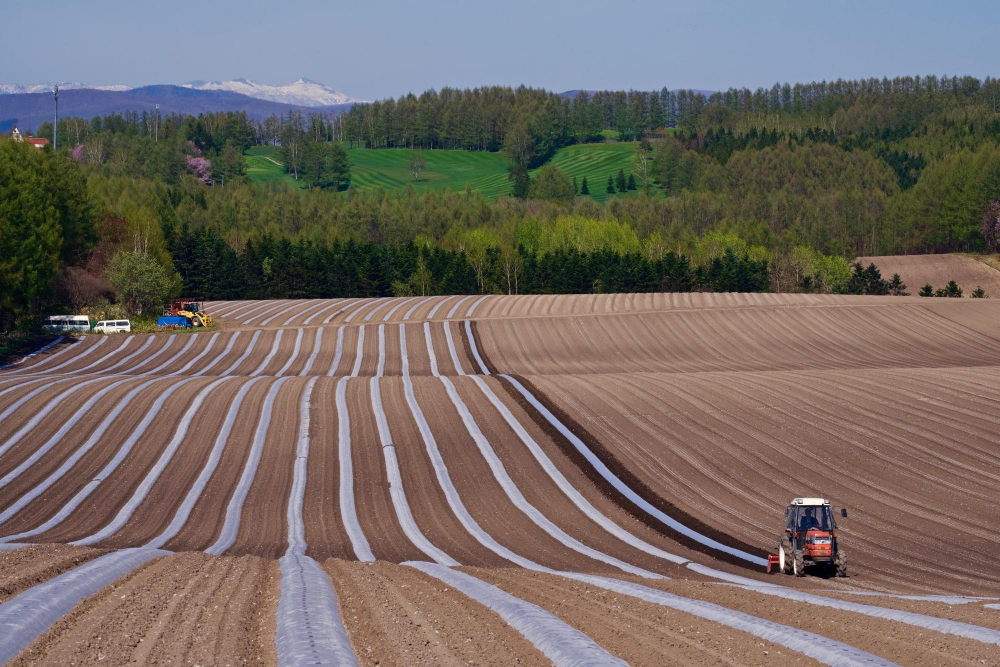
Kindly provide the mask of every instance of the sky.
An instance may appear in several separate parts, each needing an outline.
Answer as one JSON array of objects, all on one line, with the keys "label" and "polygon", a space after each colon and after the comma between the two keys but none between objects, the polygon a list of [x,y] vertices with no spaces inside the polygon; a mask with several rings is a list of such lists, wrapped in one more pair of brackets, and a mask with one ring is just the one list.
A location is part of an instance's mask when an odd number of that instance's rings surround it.
[{"label": "sky", "polygon": [[524,84],[551,90],[688,88],[713,90],[787,82],[917,74],[967,74],[980,77],[1000,75],[996,28],[1000,23],[1000,2],[993,0],[928,1],[706,0],[543,0],[525,1],[381,0],[271,2],[216,0],[153,2],[141,0],[48,0],[44,3],[0,1],[0,84],[69,81],[131,85],[242,78],[283,85],[304,76],[361,99],[376,99],[434,88]]}]

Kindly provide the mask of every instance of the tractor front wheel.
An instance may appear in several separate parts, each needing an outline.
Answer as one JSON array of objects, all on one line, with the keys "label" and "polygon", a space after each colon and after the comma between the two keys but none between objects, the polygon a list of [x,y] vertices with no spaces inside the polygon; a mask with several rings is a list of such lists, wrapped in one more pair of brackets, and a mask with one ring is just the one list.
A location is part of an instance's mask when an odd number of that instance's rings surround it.
[{"label": "tractor front wheel", "polygon": [[847,559],[846,554],[838,549],[838,550],[835,562],[836,572],[836,576],[842,578],[847,577]]},{"label": "tractor front wheel", "polygon": [[784,574],[792,574],[794,554],[790,539],[786,535],[782,539],[779,548],[779,561],[780,571]]},{"label": "tractor front wheel", "polygon": [[804,553],[800,551],[796,551],[794,556],[793,565],[793,572],[796,577],[804,577],[805,575]]}]

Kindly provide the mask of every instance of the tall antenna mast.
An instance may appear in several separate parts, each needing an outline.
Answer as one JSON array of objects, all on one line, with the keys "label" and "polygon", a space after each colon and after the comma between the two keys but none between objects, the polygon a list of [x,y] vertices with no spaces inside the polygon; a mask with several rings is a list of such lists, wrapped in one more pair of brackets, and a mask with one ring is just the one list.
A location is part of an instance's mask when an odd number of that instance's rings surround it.
[{"label": "tall antenna mast", "polygon": [[159,110],[159,106],[158,102],[155,106],[156,114],[154,122],[154,129],[155,127],[154,136],[154,142],[158,144],[158,130]]},{"label": "tall antenna mast", "polygon": [[53,91],[55,110],[55,117],[53,131],[53,153],[57,148],[58,117],[58,87],[56,84]]}]

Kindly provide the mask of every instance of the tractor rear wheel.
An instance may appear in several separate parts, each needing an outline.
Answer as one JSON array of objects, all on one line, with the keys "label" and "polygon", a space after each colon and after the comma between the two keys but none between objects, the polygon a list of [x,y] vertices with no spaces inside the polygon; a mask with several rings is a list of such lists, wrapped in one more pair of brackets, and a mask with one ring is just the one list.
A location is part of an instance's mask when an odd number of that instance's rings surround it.
[{"label": "tractor rear wheel", "polygon": [[780,569],[783,574],[792,574],[794,551],[790,540],[787,535],[783,537],[779,546],[779,563]]},{"label": "tractor rear wheel", "polygon": [[836,576],[842,578],[847,577],[847,558],[845,553],[838,549],[838,550],[835,562],[836,572]]},{"label": "tractor rear wheel", "polygon": [[796,577],[805,577],[805,572],[804,555],[801,551],[797,551],[794,556],[793,565],[793,572]]}]

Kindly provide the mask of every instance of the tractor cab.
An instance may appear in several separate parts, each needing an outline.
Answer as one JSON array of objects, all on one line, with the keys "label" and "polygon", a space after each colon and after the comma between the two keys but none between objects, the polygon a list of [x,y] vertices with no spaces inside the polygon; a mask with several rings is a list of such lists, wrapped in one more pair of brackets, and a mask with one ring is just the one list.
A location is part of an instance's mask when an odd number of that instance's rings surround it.
[{"label": "tractor cab", "polygon": [[[794,498],[785,509],[786,524],[779,548],[778,563],[782,572],[799,576],[804,576],[807,567],[821,567],[832,571],[839,577],[846,577],[846,554],[838,547],[837,526],[829,500],[821,498]],[[841,509],[842,516],[847,517],[846,509]]]}]

